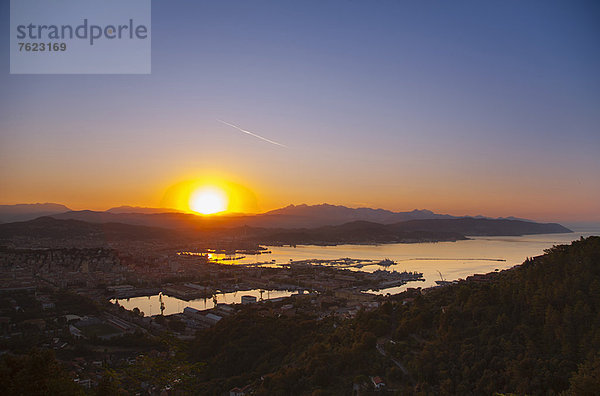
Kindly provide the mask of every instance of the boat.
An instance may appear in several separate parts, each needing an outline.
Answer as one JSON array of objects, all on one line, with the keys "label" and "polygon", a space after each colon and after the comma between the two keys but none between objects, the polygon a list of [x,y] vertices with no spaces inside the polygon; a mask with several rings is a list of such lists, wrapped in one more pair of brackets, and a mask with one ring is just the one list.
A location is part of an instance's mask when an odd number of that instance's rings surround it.
[{"label": "boat", "polygon": [[246,256],[235,256],[231,257],[226,257],[219,260],[225,261],[230,260],[228,261],[235,260],[240,260],[246,258]]},{"label": "boat", "polygon": [[446,286],[454,283],[454,281],[451,281],[445,280],[443,276],[439,270],[437,272],[439,273],[441,280],[435,280],[435,283],[439,286]]},{"label": "boat", "polygon": [[387,258],[386,258],[378,263],[377,264],[384,267],[388,267],[397,264],[394,261]]}]

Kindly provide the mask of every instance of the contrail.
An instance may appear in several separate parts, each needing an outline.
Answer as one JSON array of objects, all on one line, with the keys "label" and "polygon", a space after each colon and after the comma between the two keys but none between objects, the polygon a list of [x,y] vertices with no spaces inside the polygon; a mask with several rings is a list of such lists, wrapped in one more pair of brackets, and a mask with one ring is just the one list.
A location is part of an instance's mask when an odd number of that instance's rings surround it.
[{"label": "contrail", "polygon": [[255,137],[272,144],[287,148],[287,146],[283,144],[274,141],[258,135],[249,131],[243,129],[237,126],[219,119],[217,119],[217,121],[234,128],[240,131]]}]

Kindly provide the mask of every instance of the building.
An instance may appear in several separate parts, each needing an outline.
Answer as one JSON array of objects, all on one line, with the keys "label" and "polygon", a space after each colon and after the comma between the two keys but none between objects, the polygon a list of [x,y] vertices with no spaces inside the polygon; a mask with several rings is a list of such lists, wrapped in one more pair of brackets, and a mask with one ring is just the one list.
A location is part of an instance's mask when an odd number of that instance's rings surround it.
[{"label": "building", "polygon": [[183,311],[183,314],[190,317],[195,318],[199,318],[197,317],[201,315],[201,311],[196,309],[192,307],[185,307]]},{"label": "building", "polygon": [[256,303],[257,301],[257,297],[249,295],[243,295],[241,298],[241,303],[243,304],[247,304]]},{"label": "building", "polygon": [[378,390],[384,389],[385,387],[386,386],[381,377],[377,376],[373,377],[370,377],[371,381],[372,382],[375,389]]},{"label": "building", "polygon": [[222,316],[217,315],[212,313],[203,314],[202,311],[196,309],[191,307],[185,307],[183,314],[206,325],[210,326],[214,325],[222,319]]},{"label": "building", "polygon": [[107,289],[110,292],[118,292],[131,291],[135,288],[131,285],[115,285],[111,286],[108,286]]},{"label": "building", "polygon": [[234,388],[232,388],[229,392],[229,396],[244,396],[247,394],[241,390],[243,389],[236,387]]},{"label": "building", "polygon": [[222,318],[221,316],[210,313],[206,313],[208,314],[204,315],[202,320],[207,323],[211,325],[213,325],[220,321]]},{"label": "building", "polygon": [[226,304],[220,303],[219,303],[213,311],[221,316],[229,316],[233,314],[236,310],[232,307]]},{"label": "building", "polygon": [[247,385],[243,388],[235,387],[230,390],[229,392],[229,396],[244,396],[249,394],[251,390],[250,387],[250,385]]},{"label": "building", "polygon": [[82,332],[79,329],[72,325],[69,325],[69,331],[74,338],[82,338],[84,337]]}]

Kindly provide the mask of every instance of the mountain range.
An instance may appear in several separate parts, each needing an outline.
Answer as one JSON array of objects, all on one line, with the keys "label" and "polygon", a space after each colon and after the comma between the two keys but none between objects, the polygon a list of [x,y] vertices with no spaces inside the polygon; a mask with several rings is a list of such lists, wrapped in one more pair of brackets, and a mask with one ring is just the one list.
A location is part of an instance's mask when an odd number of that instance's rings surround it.
[{"label": "mountain range", "polygon": [[534,223],[517,220],[461,218],[455,219],[432,219],[412,220],[391,224],[383,224],[365,221],[355,221],[339,225],[310,228],[271,228],[243,226],[231,227],[205,227],[169,228],[108,222],[103,223],[50,217],[41,217],[30,221],[0,224],[0,244],[5,243],[24,246],[32,243],[36,246],[52,246],[56,244],[75,246],[82,245],[104,245],[110,242],[137,241],[158,241],[170,243],[190,242],[208,244],[228,241],[240,245],[248,244],[279,245],[322,245],[400,243],[454,241],[465,239],[469,236],[514,236],[530,234],[557,233],[571,232],[567,228],[555,223]]},{"label": "mountain range", "polygon": [[0,240],[14,241],[19,240],[32,240],[53,242],[71,240],[75,242],[86,241],[150,240],[165,240],[170,241],[181,235],[171,230],[160,228],[118,223],[91,223],[72,219],[60,220],[45,216],[23,222],[0,224]]},{"label": "mountain range", "polygon": [[[2,206],[3,220],[9,219],[14,222],[0,224],[0,240],[20,244],[24,241],[34,241],[38,244],[50,244],[105,243],[109,241],[181,241],[210,243],[220,241],[234,241],[245,243],[275,245],[329,245],[350,243],[355,244],[455,241],[471,236],[513,236],[534,234],[571,232],[567,228],[555,223],[546,224],[514,219],[492,219],[480,217],[457,217],[445,214],[437,214],[428,210],[415,210],[408,212],[394,212],[382,209],[360,208],[356,209],[326,204],[316,205],[293,205],[261,214],[228,214],[213,216],[202,216],[165,209],[122,206],[103,211],[74,211],[62,205],[53,204]],[[28,221],[14,221],[28,218]]]},{"label": "mountain range", "polygon": [[72,210],[62,204],[50,203],[36,203],[34,204],[0,205],[0,223],[6,223],[31,220],[43,216],[48,216],[67,212]]},{"label": "mountain range", "polygon": [[[395,212],[383,209],[361,208],[349,208],[344,206],[327,204],[313,205],[293,205],[259,214],[227,214],[212,216],[201,216],[172,209],[125,206],[114,207],[104,211],[96,211],[86,210],[74,211],[63,205],[46,203],[45,204],[0,205],[0,223],[31,220],[43,216],[49,216],[59,219],[69,219],[95,223],[117,223],[175,229],[187,229],[230,228],[246,226],[253,227],[297,229],[340,225],[355,221],[363,221],[381,224],[392,224],[413,220],[428,220],[457,219],[463,217],[435,213],[426,209],[403,212]],[[503,219],[529,221],[510,217]],[[488,219],[482,216],[476,216],[477,219]]]},{"label": "mountain range", "polygon": [[258,243],[273,245],[317,245],[391,243],[424,242],[454,241],[467,239],[467,236],[518,236],[532,234],[557,233],[571,232],[572,231],[556,223],[536,223],[517,220],[497,219],[451,218],[425,219],[404,221],[391,224],[383,224],[365,221],[354,221],[340,225],[295,229],[257,229],[248,227],[243,233],[237,233],[239,238],[241,234]]}]

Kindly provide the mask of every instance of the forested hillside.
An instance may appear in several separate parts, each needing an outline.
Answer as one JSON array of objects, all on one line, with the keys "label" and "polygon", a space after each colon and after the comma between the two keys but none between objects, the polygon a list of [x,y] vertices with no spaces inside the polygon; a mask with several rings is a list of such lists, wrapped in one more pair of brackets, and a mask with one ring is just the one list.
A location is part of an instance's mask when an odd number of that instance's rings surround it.
[{"label": "forested hillside", "polygon": [[389,346],[394,355],[403,361],[421,389],[436,393],[478,393],[511,392],[521,394],[552,394],[568,389],[571,381],[576,394],[585,394],[583,386],[592,379],[587,373],[595,366],[596,373],[595,382],[587,384],[590,394],[600,391],[600,381],[598,360],[600,347],[600,237],[593,237],[577,241],[570,246],[558,246],[551,249],[543,256],[526,262],[518,268],[501,273],[492,281],[486,283],[464,282],[454,286],[436,290],[418,299],[410,306],[395,307],[389,334],[399,343]]},{"label": "forested hillside", "polygon": [[[192,357],[207,363],[206,392],[220,392],[229,386],[251,383],[258,394],[309,394],[316,390],[334,394],[350,393],[355,382],[363,391],[369,388],[369,376],[383,376],[388,389],[404,394],[418,391],[428,394],[491,394],[495,393],[550,394],[568,391],[577,394],[592,394],[600,390],[600,237],[592,237],[569,245],[553,247],[542,257],[527,260],[523,265],[485,278],[434,289],[412,300],[403,295],[393,297],[376,310],[359,314],[356,318],[339,324],[329,319],[298,320],[263,318],[256,316],[233,318],[200,335],[192,348]],[[406,370],[406,374],[393,362],[392,357]],[[376,341],[385,355],[377,352]]]}]

